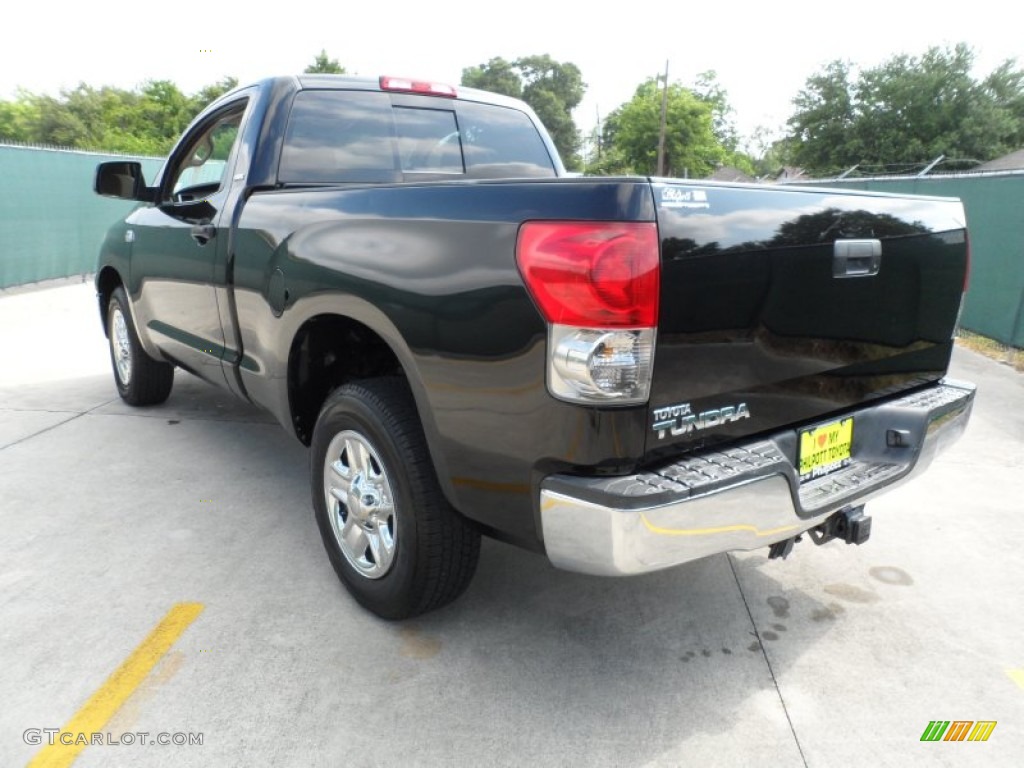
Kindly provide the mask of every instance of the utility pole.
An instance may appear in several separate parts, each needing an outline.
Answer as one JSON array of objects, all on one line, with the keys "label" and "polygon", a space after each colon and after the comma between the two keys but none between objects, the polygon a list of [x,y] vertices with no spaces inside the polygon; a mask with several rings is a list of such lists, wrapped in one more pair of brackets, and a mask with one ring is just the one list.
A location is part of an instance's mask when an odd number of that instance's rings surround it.
[{"label": "utility pole", "polygon": [[667,59],[664,75],[661,108],[659,136],[657,158],[657,176],[664,176],[664,152],[666,132],[667,95],[669,64]]}]

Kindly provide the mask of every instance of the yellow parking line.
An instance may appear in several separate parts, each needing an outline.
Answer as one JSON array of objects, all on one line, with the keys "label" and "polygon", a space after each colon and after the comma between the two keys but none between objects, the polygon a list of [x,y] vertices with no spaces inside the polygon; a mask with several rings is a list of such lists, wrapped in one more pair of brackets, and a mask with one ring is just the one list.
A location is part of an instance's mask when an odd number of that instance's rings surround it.
[{"label": "yellow parking line", "polygon": [[[88,740],[77,739],[78,734],[98,733],[103,728],[205,607],[199,603],[180,603],[174,605],[144,640],[79,710],[54,738],[54,743],[48,744],[35,755],[27,768],[53,768],[70,766],[87,744],[79,743]],[[64,738],[69,744],[61,743],[61,736],[66,733],[72,736]]]},{"label": "yellow parking line", "polygon": [[1021,669],[1009,669],[1005,671],[1011,679],[1024,690],[1024,668]]}]

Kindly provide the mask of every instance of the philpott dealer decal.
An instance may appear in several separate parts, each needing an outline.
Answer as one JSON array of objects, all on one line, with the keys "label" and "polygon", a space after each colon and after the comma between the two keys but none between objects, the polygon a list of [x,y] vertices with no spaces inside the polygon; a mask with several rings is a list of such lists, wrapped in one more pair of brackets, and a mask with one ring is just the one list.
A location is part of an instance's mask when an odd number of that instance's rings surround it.
[{"label": "philpott dealer decal", "polygon": [[689,189],[671,186],[661,187],[660,198],[660,206],[666,208],[677,208],[706,209],[710,208],[707,191],[702,189]]}]

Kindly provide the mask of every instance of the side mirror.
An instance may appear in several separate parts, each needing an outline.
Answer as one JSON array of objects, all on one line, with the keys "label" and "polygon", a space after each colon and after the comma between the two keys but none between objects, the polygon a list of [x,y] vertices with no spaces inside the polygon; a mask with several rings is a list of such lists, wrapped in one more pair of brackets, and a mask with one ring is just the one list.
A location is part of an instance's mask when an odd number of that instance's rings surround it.
[{"label": "side mirror", "polygon": [[94,184],[94,191],[99,195],[121,199],[148,202],[155,202],[155,190],[146,186],[141,164],[133,161],[112,161],[100,163],[97,167]]}]

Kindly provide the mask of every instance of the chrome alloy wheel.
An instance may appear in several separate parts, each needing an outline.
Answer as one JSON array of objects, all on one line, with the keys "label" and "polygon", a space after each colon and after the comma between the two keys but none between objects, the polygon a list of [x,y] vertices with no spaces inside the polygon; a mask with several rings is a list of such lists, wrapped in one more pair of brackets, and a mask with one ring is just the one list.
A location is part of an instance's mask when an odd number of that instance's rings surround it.
[{"label": "chrome alloy wheel", "polygon": [[362,575],[370,579],[378,579],[387,574],[393,564],[396,550],[397,521],[393,494],[386,470],[377,453],[361,434],[346,429],[338,434],[329,443],[324,466],[324,496],[332,529],[340,549],[350,564]]},{"label": "chrome alloy wheel", "polygon": [[110,340],[111,348],[119,379],[123,385],[129,385],[132,374],[132,364],[130,340],[128,328],[124,316],[120,307],[114,306],[112,313]]}]

